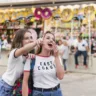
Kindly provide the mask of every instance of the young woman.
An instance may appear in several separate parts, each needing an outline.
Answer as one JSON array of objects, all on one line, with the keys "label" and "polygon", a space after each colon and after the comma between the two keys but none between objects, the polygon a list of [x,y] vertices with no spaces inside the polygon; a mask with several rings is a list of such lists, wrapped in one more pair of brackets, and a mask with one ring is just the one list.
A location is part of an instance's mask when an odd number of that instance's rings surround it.
[{"label": "young woman", "polygon": [[12,46],[12,50],[9,55],[8,61],[8,65],[7,70],[2,76],[1,80],[0,81],[0,96],[11,96],[12,92],[12,89],[15,82],[21,75],[22,74],[24,69],[23,70],[24,66],[24,63],[26,60],[25,56],[29,54],[27,53],[35,47],[33,46],[36,46],[40,41],[41,40],[34,41],[32,35],[32,33],[26,29],[21,29],[17,31],[14,38]]},{"label": "young woman", "polygon": [[[62,96],[61,90],[60,87],[60,83],[59,79],[63,79],[64,73],[64,68],[61,66],[58,53],[57,46],[55,44],[55,38],[53,34],[49,32],[46,32],[43,37],[43,42],[41,46],[40,44],[41,48],[38,52],[35,58],[35,64],[33,72],[33,76],[34,86],[33,84],[34,89],[32,95],[33,96]],[[30,72],[30,59],[27,59],[26,63],[24,67],[24,76],[23,80],[22,93],[23,96],[28,96],[28,80]]]}]

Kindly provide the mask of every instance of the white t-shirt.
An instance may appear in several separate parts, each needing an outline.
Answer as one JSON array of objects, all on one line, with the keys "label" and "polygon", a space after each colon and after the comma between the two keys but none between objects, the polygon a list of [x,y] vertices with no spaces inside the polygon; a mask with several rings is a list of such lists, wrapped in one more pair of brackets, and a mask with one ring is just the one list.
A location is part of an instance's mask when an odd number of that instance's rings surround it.
[{"label": "white t-shirt", "polygon": [[3,43],[2,48],[6,48],[8,43],[6,39],[3,41]]},{"label": "white t-shirt", "polygon": [[69,51],[68,46],[64,46],[63,44],[59,46],[58,45],[58,49],[60,53],[63,53],[64,52],[63,56],[61,56],[61,58],[66,59],[68,59],[69,55]]},{"label": "white t-shirt", "polygon": [[64,45],[62,45],[64,44],[60,45],[59,44],[58,49],[61,54],[63,51],[63,49]]},{"label": "white t-shirt", "polygon": [[88,44],[85,40],[81,40],[83,41],[77,43],[77,47],[79,51],[86,51],[86,46],[87,48]]},{"label": "white t-shirt", "polygon": [[74,44],[74,38],[69,38],[71,39],[67,40],[68,46],[73,46]]},{"label": "white t-shirt", "polygon": [[23,72],[24,68],[24,64],[23,63],[25,59],[25,57],[24,56],[20,56],[16,58],[15,56],[14,58],[14,53],[16,50],[17,49],[13,49],[10,53],[9,55],[8,64],[7,71],[3,74],[2,78],[5,82],[11,86],[13,86],[16,80],[20,77]]},{"label": "white t-shirt", "polygon": [[[39,88],[51,88],[57,86],[60,82],[56,75],[56,65],[54,63],[54,57],[52,56],[46,57],[36,56],[35,64],[33,72],[33,74],[34,78],[33,76],[34,85],[32,86]],[[30,59],[27,59],[24,67],[24,71],[30,71]]]},{"label": "white t-shirt", "polygon": [[69,50],[68,46],[63,46],[62,50],[63,50],[64,53],[62,57],[64,59],[68,59],[69,57]]}]

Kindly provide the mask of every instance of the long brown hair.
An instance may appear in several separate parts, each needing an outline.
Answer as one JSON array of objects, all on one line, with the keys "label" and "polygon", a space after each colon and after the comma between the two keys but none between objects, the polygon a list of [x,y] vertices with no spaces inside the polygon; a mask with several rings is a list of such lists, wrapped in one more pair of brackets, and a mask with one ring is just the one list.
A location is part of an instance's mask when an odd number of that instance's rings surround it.
[{"label": "long brown hair", "polygon": [[24,36],[26,32],[30,32],[31,34],[31,32],[27,30],[29,29],[19,29],[19,30],[15,32],[15,36],[12,43],[12,49],[15,48],[19,48],[23,46],[22,44],[24,37]]},{"label": "long brown hair", "polygon": [[[41,44],[38,48],[37,46],[36,53],[36,54],[40,54],[42,51],[42,46]],[[52,34],[54,37],[55,38],[54,34],[50,31],[48,31],[42,35],[44,36],[43,37],[47,36],[45,35],[48,34]]]}]

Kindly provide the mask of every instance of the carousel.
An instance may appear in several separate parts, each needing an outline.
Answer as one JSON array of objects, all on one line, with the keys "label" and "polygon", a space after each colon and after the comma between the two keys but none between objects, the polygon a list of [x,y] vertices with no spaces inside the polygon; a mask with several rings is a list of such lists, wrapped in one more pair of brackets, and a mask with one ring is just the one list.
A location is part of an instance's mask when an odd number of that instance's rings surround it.
[{"label": "carousel", "polygon": [[[72,5],[69,3],[71,5],[64,5],[60,3],[61,2],[65,0],[59,0],[61,1],[59,3],[57,0],[49,0],[49,2],[47,6],[45,6],[39,5],[40,3],[44,4],[44,2],[45,1],[41,0],[41,2],[37,0],[33,1],[34,0],[27,0],[27,4],[29,2],[34,3],[34,6],[26,7],[16,7],[16,8],[11,6],[8,8],[0,8],[0,34],[4,32],[5,30],[7,31],[3,34],[8,34],[10,38],[13,38],[14,36],[14,31],[25,27],[29,24],[31,24],[31,27],[37,30],[39,27],[38,37],[42,36],[40,35],[41,31],[43,35],[44,32],[51,30],[50,31],[54,32],[55,35],[57,40],[65,36],[65,37],[68,36],[72,38],[76,37],[81,33],[82,33],[82,37],[88,39],[89,44],[89,48],[88,63],[88,69],[86,70],[82,67],[79,68],[81,69],[75,69],[74,58],[73,54],[70,55],[70,61],[68,65],[68,70],[71,71],[81,72],[90,73],[96,73],[95,67],[96,69],[96,64],[94,63],[96,60],[96,59],[92,53],[91,55],[91,39],[94,38],[96,39],[96,4],[92,3],[84,3],[72,4]],[[68,0],[65,2],[70,2],[72,3],[72,0]],[[20,1],[19,4],[25,4],[26,2],[25,3]],[[16,3],[15,1],[11,3],[14,5]],[[40,6],[35,6],[37,2],[38,5]],[[3,0],[2,4],[5,4]],[[52,4],[50,3],[51,1],[52,3]],[[0,5],[1,7],[1,3]],[[11,31],[8,31],[9,30]]]}]

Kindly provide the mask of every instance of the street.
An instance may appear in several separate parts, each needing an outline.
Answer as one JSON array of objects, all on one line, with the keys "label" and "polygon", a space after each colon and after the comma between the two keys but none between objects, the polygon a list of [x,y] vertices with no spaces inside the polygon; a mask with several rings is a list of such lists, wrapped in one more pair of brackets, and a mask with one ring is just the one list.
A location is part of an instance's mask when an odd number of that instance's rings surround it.
[{"label": "street", "polygon": [[65,74],[65,77],[64,78],[61,82],[61,86],[64,96],[96,96],[96,75],[89,74],[75,73],[68,73],[70,74]]},{"label": "street", "polygon": [[[61,80],[61,87],[63,94],[63,96],[96,96],[96,75],[92,74],[77,73],[70,73],[70,72],[66,74],[65,75],[63,80]],[[1,55],[0,64],[0,77],[6,69],[7,65],[7,59],[8,53],[5,54],[5,53]]]}]

